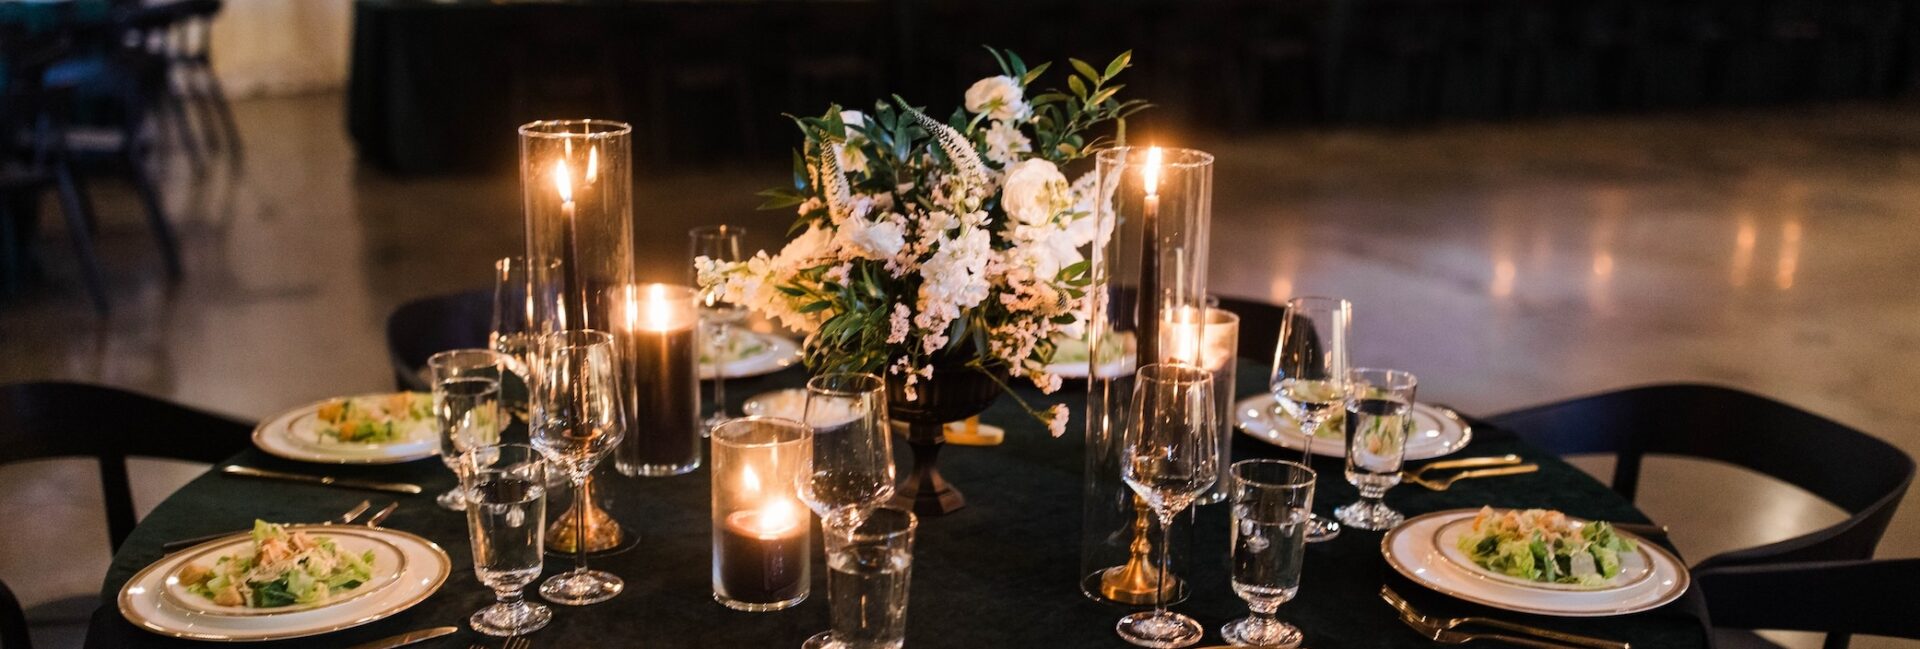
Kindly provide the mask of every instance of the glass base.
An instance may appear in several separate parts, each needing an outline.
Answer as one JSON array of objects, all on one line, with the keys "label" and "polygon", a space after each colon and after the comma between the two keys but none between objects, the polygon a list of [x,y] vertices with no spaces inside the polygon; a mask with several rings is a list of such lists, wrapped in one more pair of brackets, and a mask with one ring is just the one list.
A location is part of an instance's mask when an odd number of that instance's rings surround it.
[{"label": "glass base", "polygon": [[476,631],[482,634],[499,637],[509,637],[527,634],[541,629],[551,621],[553,611],[544,605],[522,602],[517,606],[500,603],[484,608],[472,615],[469,620],[470,626]]},{"label": "glass base", "polygon": [[465,512],[467,505],[466,499],[460,488],[456,486],[436,497],[436,504],[443,509],[451,511]]},{"label": "glass base", "polygon": [[1322,517],[1317,514],[1311,514],[1306,533],[1306,542],[1315,543],[1329,541],[1339,536],[1342,527],[1339,522]]},{"label": "glass base", "polygon": [[1193,505],[1209,505],[1224,502],[1227,498],[1227,494],[1224,490],[1218,489],[1214,489],[1199,497],[1194,501]]},{"label": "glass base", "polygon": [[616,462],[616,468],[621,474],[631,477],[664,477],[688,474],[698,469],[701,465],[701,461],[696,459],[688,463],[682,464],[637,464],[622,462]]},{"label": "glass base", "polygon": [[805,601],[810,593],[804,592],[791,599],[771,603],[751,602],[733,599],[715,591],[712,598],[717,602],[730,609],[747,612],[766,612],[782,610],[795,606]]},{"label": "glass base", "polygon": [[808,638],[802,645],[803,649],[835,649],[839,647],[839,643],[835,642],[830,631],[823,631]]},{"label": "glass base", "polygon": [[575,606],[603,602],[619,594],[624,588],[624,582],[619,577],[603,571],[581,569],[559,574],[549,578],[540,587],[539,592],[544,599],[557,604]]},{"label": "glass base", "polygon": [[1299,629],[1289,624],[1249,616],[1226,624],[1221,629],[1222,638],[1233,646],[1258,647],[1269,647],[1275,649],[1293,649],[1299,646],[1303,639],[1303,635]]},{"label": "glass base", "polygon": [[1391,529],[1405,521],[1404,515],[1388,507],[1379,501],[1368,501],[1364,500],[1337,508],[1335,512],[1339,520],[1346,525],[1358,529],[1372,531],[1383,531]]},{"label": "glass base", "polygon": [[1134,645],[1158,649],[1175,649],[1196,644],[1204,634],[1198,622],[1186,616],[1168,611],[1164,612],[1144,611],[1123,617],[1116,625],[1116,630],[1123,640]]}]

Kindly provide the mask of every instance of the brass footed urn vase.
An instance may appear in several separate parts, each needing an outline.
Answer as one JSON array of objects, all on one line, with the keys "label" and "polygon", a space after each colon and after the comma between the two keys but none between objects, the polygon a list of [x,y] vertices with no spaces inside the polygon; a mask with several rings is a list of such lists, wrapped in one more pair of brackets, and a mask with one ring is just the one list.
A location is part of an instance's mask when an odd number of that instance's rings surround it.
[{"label": "brass footed urn vase", "polygon": [[911,399],[903,376],[888,375],[887,394],[890,419],[905,425],[905,436],[914,460],[912,472],[898,484],[891,505],[896,508],[908,509],[920,516],[941,516],[965,507],[964,495],[942,475],[938,463],[940,453],[946,442],[944,432],[947,423],[964,420],[980,414],[993,405],[1003,391],[1000,383],[980,369],[964,363],[936,364],[932,378],[918,382],[912,389]]}]

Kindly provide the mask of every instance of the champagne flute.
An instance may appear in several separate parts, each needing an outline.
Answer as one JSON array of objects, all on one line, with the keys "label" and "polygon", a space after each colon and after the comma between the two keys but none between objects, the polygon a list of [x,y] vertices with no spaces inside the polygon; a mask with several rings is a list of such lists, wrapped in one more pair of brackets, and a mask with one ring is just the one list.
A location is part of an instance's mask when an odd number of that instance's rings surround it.
[{"label": "champagne flute", "polygon": [[1347,442],[1345,476],[1359,491],[1360,501],[1335,509],[1336,517],[1346,525],[1363,530],[1382,531],[1399,525],[1406,517],[1381,502],[1385,492],[1399,483],[1407,439],[1413,427],[1412,411],[1418,379],[1409,372],[1386,369],[1356,368],[1348,372],[1345,434]]},{"label": "champagne flute", "polygon": [[[592,330],[576,330],[551,333],[541,337],[533,370],[536,378],[532,396],[531,441],[547,457],[551,469],[565,474],[573,490],[575,539],[587,539],[585,515],[589,508],[585,486],[595,466],[622,441],[626,426],[616,382],[614,341],[610,333]],[[587,568],[585,543],[576,543],[575,568],[547,579],[539,590],[546,600],[563,605],[585,605],[607,600],[622,592],[625,583],[616,575]]]},{"label": "champagne flute", "polygon": [[529,367],[538,337],[558,329],[560,262],[552,258],[516,256],[495,261],[495,284],[489,346],[504,355],[507,370],[519,380],[519,387],[511,390],[504,380],[502,387],[504,407],[518,420],[524,422],[528,419],[528,402],[524,392],[531,383]]},{"label": "champagne flute", "polygon": [[1223,625],[1221,636],[1234,646],[1297,648],[1303,638],[1300,630],[1273,617],[1278,607],[1298,594],[1306,542],[1305,538],[1317,474],[1305,465],[1280,460],[1254,459],[1235,463],[1230,469],[1231,529],[1231,581],[1234,592],[1248,603],[1252,615]]},{"label": "champagne flute", "polygon": [[553,616],[549,607],[525,601],[522,590],[537,579],[543,567],[547,466],[540,452],[526,445],[510,444],[496,447],[493,453],[473,453],[461,456],[466,465],[462,482],[468,503],[467,516],[476,577],[495,592],[497,602],[473,614],[469,621],[474,630],[487,635],[508,637],[530,633],[544,627]]},{"label": "champagne flute", "polygon": [[[1280,407],[1297,422],[1304,437],[1302,464],[1311,465],[1313,443],[1323,427],[1344,404],[1346,374],[1348,367],[1348,341],[1351,330],[1351,304],[1344,299],[1319,297],[1298,297],[1288,301],[1282,322],[1269,385]],[[1310,518],[1307,536],[1308,542],[1322,542],[1336,537],[1340,531],[1339,523],[1313,514]]]},{"label": "champagne flute", "polygon": [[[723,300],[721,287],[703,288],[699,297],[700,313],[707,356],[713,369],[713,390],[714,412],[703,422],[707,432],[728,419],[725,387],[726,369],[732,347],[732,328],[746,317],[748,310],[742,306]],[[719,262],[735,262],[744,259],[742,240],[747,232],[744,228],[726,225],[700,227],[690,230],[691,256],[696,259],[703,257]],[[696,276],[694,285],[700,285]]]},{"label": "champagne flute", "polygon": [[[1149,364],[1138,369],[1123,441],[1122,479],[1155,511],[1162,533],[1158,549],[1161,575],[1169,574],[1170,529],[1176,516],[1210,488],[1218,478],[1218,439],[1211,373],[1196,366],[1181,364]],[[1143,647],[1172,648],[1189,646],[1199,641],[1203,634],[1198,621],[1166,609],[1166,589],[1157,589],[1155,608],[1123,617],[1115,629],[1125,641]]]},{"label": "champagne flute", "polygon": [[821,517],[824,530],[830,533],[849,531],[860,524],[872,510],[891,500],[894,490],[895,469],[893,463],[885,384],[879,376],[863,373],[829,373],[814,377],[807,382],[803,421],[815,430],[798,478],[798,496]]},{"label": "champagne flute", "polygon": [[[447,467],[459,475],[463,467],[459,457],[472,451],[497,445],[503,425],[500,408],[501,381],[505,369],[502,355],[491,350],[477,349],[459,349],[436,353],[427,360],[432,382],[433,410],[441,458]],[[464,511],[466,504],[462,489],[458,485],[435,498],[438,506],[453,511]]]}]

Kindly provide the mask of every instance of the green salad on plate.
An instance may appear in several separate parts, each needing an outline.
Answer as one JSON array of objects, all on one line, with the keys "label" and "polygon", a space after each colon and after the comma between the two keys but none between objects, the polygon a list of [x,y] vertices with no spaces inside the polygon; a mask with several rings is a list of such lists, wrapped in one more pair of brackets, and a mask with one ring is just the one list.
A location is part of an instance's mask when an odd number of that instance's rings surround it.
[{"label": "green salad on plate", "polygon": [[287,532],[281,525],[256,520],[252,533],[252,544],[241,551],[218,557],[211,566],[190,563],[180,570],[178,578],[187,591],[210,600],[216,605],[262,609],[321,603],[336,595],[356,589],[371,579],[375,556],[372,551],[357,555],[341,550],[331,538],[310,535],[304,531]]},{"label": "green salad on plate", "polygon": [[1498,511],[1486,506],[1474,517],[1469,529],[1458,538],[1458,548],[1480,567],[1495,573],[1536,582],[1566,584],[1592,588],[1606,587],[1621,571],[1621,555],[1638,550],[1632,541],[1616,533],[1607,522],[1578,522],[1557,511],[1535,509]]}]

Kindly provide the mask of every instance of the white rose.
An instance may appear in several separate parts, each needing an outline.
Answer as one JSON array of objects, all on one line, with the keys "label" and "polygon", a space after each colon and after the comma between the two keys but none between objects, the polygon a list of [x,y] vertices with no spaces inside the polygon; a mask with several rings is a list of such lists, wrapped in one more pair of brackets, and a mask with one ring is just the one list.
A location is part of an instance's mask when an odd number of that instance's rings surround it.
[{"label": "white rose", "polygon": [[1032,225],[1046,223],[1068,206],[1067,182],[1064,176],[1053,163],[1044,159],[1034,158],[1017,163],[1007,170],[1003,187],[1002,207],[1017,222]]},{"label": "white rose", "polygon": [[996,76],[979,80],[965,92],[965,105],[968,111],[976,114],[989,113],[993,119],[1002,120],[1023,119],[1027,117],[1029,109],[1024,100],[1022,88],[1011,76]]},{"label": "white rose", "polygon": [[859,218],[849,220],[841,226],[841,231],[852,250],[861,257],[872,259],[888,259],[899,253],[905,247],[905,233],[903,224],[893,220],[870,221]]},{"label": "white rose", "polygon": [[1017,154],[1031,152],[1031,142],[1021,131],[1010,122],[1002,120],[994,120],[985,133],[985,141],[987,145],[986,157],[991,161],[1004,166],[1013,163]]}]

